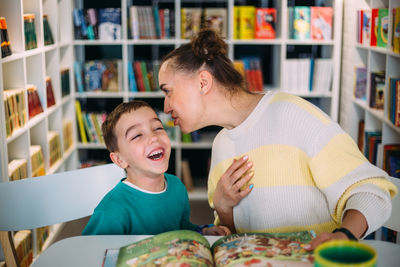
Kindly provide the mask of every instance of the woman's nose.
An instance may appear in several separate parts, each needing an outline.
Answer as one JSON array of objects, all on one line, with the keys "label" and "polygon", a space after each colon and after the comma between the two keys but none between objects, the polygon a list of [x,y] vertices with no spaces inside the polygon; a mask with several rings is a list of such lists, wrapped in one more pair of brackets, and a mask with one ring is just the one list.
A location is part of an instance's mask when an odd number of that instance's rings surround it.
[{"label": "woman's nose", "polygon": [[171,109],[168,101],[166,97],[164,100],[164,112],[168,114],[169,113],[171,112]]}]

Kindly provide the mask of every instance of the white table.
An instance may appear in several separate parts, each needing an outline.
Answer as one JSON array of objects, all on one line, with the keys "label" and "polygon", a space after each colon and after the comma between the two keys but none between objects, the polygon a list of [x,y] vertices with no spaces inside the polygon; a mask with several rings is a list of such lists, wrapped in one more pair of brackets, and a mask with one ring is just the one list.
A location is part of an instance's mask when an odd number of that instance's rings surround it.
[{"label": "white table", "polygon": [[[135,236],[112,235],[104,236],[80,236],[68,238],[55,243],[42,253],[30,267],[72,267],[101,267],[105,250],[108,248],[117,248],[140,240],[150,236],[143,235]],[[365,241],[361,241],[372,245],[378,252],[378,267],[390,267],[399,266],[400,262],[400,245],[387,242],[371,240],[367,240]],[[214,236],[206,236],[211,245],[220,237]]]}]

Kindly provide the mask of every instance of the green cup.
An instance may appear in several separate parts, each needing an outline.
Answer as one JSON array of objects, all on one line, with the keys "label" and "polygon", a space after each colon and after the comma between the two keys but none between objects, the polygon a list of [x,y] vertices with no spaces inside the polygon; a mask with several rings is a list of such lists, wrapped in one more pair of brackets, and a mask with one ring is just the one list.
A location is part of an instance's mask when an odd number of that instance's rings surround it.
[{"label": "green cup", "polygon": [[314,252],[314,267],[342,267],[346,266],[359,267],[376,267],[377,257],[377,253],[375,249],[368,245],[364,243],[355,241],[347,240],[333,240],[322,244],[317,247]]}]

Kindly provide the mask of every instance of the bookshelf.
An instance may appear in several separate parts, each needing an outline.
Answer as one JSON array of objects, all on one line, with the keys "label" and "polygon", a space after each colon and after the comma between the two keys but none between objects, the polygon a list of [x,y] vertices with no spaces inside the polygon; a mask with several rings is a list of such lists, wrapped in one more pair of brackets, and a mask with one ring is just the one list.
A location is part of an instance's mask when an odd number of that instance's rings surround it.
[{"label": "bookshelf", "polygon": [[[308,56],[331,59],[332,63],[332,82],[323,92],[305,91],[295,93],[317,105],[334,119],[338,120],[341,46],[342,12],[343,1],[332,0],[322,1],[240,1],[236,0],[220,1],[182,1],[178,0],[162,1],[133,1],[127,0],[111,1],[76,0],[73,8],[84,9],[93,8],[97,9],[109,7],[114,8],[121,8],[121,38],[113,41],[99,40],[88,40],[74,39],[73,44],[76,60],[82,63],[89,60],[104,58],[115,58],[122,61],[122,89],[118,92],[89,92],[75,93],[75,97],[81,102],[82,109],[91,112],[110,110],[119,103],[133,99],[142,99],[163,110],[163,95],[160,91],[148,92],[130,92],[127,64],[137,60],[156,60],[182,44],[187,43],[188,39],[181,39],[181,8],[204,8],[212,7],[224,8],[226,11],[227,39],[229,57],[234,60],[247,56],[260,56],[264,78],[263,90],[276,90],[293,91],[284,82],[290,75],[285,67],[288,58]],[[296,40],[288,38],[288,6],[300,5],[313,6],[318,2],[334,9],[332,39],[319,41],[313,40]],[[258,7],[271,7],[277,9],[276,39],[235,39],[233,27],[234,15],[234,7],[240,5],[250,5]],[[154,4],[160,9],[167,8],[174,11],[174,35],[168,39],[133,39],[130,27],[130,9],[131,5],[140,6],[148,6]],[[220,128],[212,128],[201,131],[202,142],[183,143],[179,129],[174,130],[176,137],[172,143],[171,165],[169,171],[181,177],[181,163],[183,159],[194,159],[201,164],[200,168],[191,166],[193,177],[201,177],[199,188],[206,188],[206,170],[213,138]],[[105,158],[104,145],[93,143],[78,143],[77,148],[80,159],[89,158],[95,154]],[[194,169],[200,169],[200,173],[195,173]],[[199,194],[197,190],[196,199]],[[204,199],[206,194],[204,189]]]},{"label": "bookshelf", "polygon": [[[340,113],[347,115],[341,117],[341,123],[343,127],[353,138],[357,142],[360,134],[358,126],[360,121],[364,121],[364,131],[378,131],[382,133],[382,146],[386,144],[396,144],[400,143],[400,128],[395,126],[390,119],[390,101],[392,97],[390,93],[390,78],[395,78],[400,77],[400,54],[394,53],[391,46],[392,38],[392,30],[393,20],[392,9],[400,7],[400,1],[396,0],[387,0],[383,1],[373,0],[359,0],[346,3],[345,8],[345,18],[343,48],[342,93],[341,108]],[[389,11],[389,22],[387,47],[380,47],[357,43],[357,23],[356,14],[358,10],[370,10],[377,8],[387,8]],[[372,97],[369,89],[371,86],[371,81],[370,72],[385,71],[384,108],[380,109],[371,108],[369,104],[370,98]],[[364,66],[367,70],[366,100],[356,99],[353,95],[355,76],[355,67]],[[377,161],[377,166],[382,168],[382,159],[383,155],[382,153]]]},{"label": "bookshelf", "polygon": [[[70,93],[66,95],[62,94],[60,69],[69,68],[72,75],[73,57],[72,23],[70,17],[72,10],[72,2],[68,0],[20,0],[14,1],[0,0],[0,17],[6,17],[9,38],[11,45],[12,55],[0,58],[0,141],[0,182],[10,182],[8,167],[12,160],[26,160],[26,177],[31,177],[39,173],[49,174],[78,168],[78,155],[76,149],[77,144],[75,122],[73,75],[69,76]],[[7,133],[6,129],[5,104],[6,98],[4,92],[17,88],[22,90],[22,95],[25,100],[22,104],[26,114],[25,118],[26,122],[13,129],[12,133]],[[63,226],[59,224],[50,227],[48,233],[46,230],[32,231],[32,252],[34,257],[43,249],[51,243],[56,233]],[[37,42],[37,48],[25,50],[24,14],[35,14],[34,26]],[[42,112],[32,117],[29,116],[29,105],[27,89],[32,85],[36,87],[37,94],[41,102]],[[53,153],[49,139],[52,132],[57,134],[59,154],[56,161],[50,165],[50,157]],[[46,13],[54,40],[53,44],[45,45],[43,19]],[[51,80],[55,104],[48,107],[47,102],[46,79],[48,75]],[[40,145],[42,156],[31,158],[29,149]],[[67,120],[73,131],[63,132],[63,124]],[[38,159],[41,170],[37,171]]]}]

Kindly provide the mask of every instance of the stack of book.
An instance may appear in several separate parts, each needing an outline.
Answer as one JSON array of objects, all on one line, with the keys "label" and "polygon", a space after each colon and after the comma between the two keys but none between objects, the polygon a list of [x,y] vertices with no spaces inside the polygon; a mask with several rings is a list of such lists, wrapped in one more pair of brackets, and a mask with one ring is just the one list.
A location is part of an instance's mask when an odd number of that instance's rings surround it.
[{"label": "stack of book", "polygon": [[235,60],[234,63],[235,68],[241,73],[244,78],[245,78],[248,90],[254,92],[262,92],[264,89],[263,78],[261,66],[261,62],[260,58],[254,57],[246,57],[248,58],[243,58],[240,60]]},{"label": "stack of book", "polygon": [[290,39],[303,40],[332,40],[333,7],[307,6],[296,6],[294,7],[288,7],[288,13],[289,25],[288,31]]},{"label": "stack of book", "polygon": [[48,15],[47,14],[43,14],[43,21],[44,39],[44,43],[45,45],[49,45],[54,44],[54,40],[53,36],[48,19]]},{"label": "stack of book", "polygon": [[34,145],[30,146],[30,156],[32,167],[32,173],[31,177],[34,177],[41,176],[45,175],[45,166],[42,148],[40,145]]},{"label": "stack of book", "polygon": [[91,8],[86,10],[80,9],[74,9],[73,12],[74,29],[75,35],[75,39],[102,40],[108,41],[117,40],[121,39],[121,8],[107,8],[95,9]]},{"label": "stack of book", "polygon": [[35,25],[35,14],[24,14],[24,26],[25,46],[25,50],[29,50],[32,49],[37,48],[37,41]]},{"label": "stack of book", "polygon": [[151,6],[133,6],[135,5],[129,7],[129,19],[130,37],[133,39],[168,39],[174,37],[174,14],[173,9],[165,8],[162,9],[155,5]]},{"label": "stack of book", "polygon": [[297,94],[306,94],[311,92],[320,93],[325,93],[330,92],[332,77],[333,68],[333,64],[331,59],[321,58],[296,58],[294,59],[287,59],[283,64],[285,75],[284,79],[282,81],[282,89],[285,91]]},{"label": "stack of book", "polygon": [[25,159],[14,159],[8,163],[8,174],[11,181],[13,181],[23,179],[28,177],[27,173],[27,160]]},{"label": "stack of book", "polygon": [[72,121],[68,119],[64,119],[63,122],[62,129],[63,127],[63,138],[64,152],[68,151],[72,146],[73,142],[73,125]]},{"label": "stack of book", "polygon": [[48,134],[48,140],[50,155],[50,166],[53,166],[56,162],[62,158],[61,148],[60,141],[60,137],[58,132],[54,131],[49,131]]},{"label": "stack of book", "polygon": [[16,255],[20,267],[26,267],[30,266],[33,260],[33,251],[32,232],[29,230],[22,230],[15,233],[14,238],[14,244],[16,251]]},{"label": "stack of book", "polygon": [[47,105],[47,107],[48,107],[52,106],[56,104],[56,102],[53,89],[51,78],[50,76],[46,76],[45,80],[46,86]]},{"label": "stack of book", "polygon": [[1,49],[1,53],[2,57],[10,56],[12,54],[10,42],[8,35],[6,20],[4,17],[0,17],[0,33]]},{"label": "stack of book", "polygon": [[37,88],[35,85],[27,85],[28,100],[28,104],[29,118],[32,118],[37,115],[43,112],[43,110],[40,98],[38,93]]},{"label": "stack of book", "polygon": [[36,228],[36,243],[37,253],[39,253],[42,251],[43,247],[43,246],[49,235],[50,231],[50,226],[43,226],[45,227]]},{"label": "stack of book", "polygon": [[234,22],[233,29],[234,39],[276,39],[276,34],[277,12],[275,8],[261,8],[253,6],[248,6],[234,6]]},{"label": "stack of book", "polygon": [[25,95],[25,89],[8,89],[3,92],[4,99],[5,115],[6,136],[11,136],[14,131],[15,130],[22,127],[26,124],[27,118]]},{"label": "stack of book", "polygon": [[133,92],[144,92],[159,91],[158,75],[160,62],[157,59],[152,61],[137,61],[131,62],[133,63],[128,62],[128,76],[130,91]]}]

